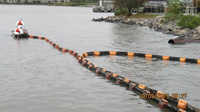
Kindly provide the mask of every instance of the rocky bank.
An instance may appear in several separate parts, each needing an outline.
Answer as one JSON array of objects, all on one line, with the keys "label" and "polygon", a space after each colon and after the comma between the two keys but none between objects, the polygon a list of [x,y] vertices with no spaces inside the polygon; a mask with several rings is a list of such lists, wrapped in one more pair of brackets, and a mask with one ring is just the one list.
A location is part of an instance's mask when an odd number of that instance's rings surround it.
[{"label": "rocky bank", "polygon": [[149,19],[139,18],[140,19],[133,18],[133,19],[122,17],[112,16],[108,16],[110,17],[102,18],[96,18],[98,19],[93,18],[93,21],[102,21],[114,23],[119,23],[131,25],[143,26],[151,28],[155,30],[156,31],[162,32],[166,34],[170,34],[176,36],[181,39],[200,39],[200,26],[195,29],[191,30],[192,29],[186,29],[180,28],[180,27],[176,25],[177,21],[170,22],[166,24],[161,22],[163,18],[163,16],[159,16],[154,19],[148,18]]}]

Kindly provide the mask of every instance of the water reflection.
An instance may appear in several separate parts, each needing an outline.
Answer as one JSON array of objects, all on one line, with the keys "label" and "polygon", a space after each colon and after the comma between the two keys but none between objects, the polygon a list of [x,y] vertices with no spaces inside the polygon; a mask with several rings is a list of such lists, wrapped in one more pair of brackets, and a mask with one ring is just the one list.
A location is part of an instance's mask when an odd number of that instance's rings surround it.
[{"label": "water reflection", "polygon": [[[92,18],[111,15],[104,13],[92,13],[92,8],[60,7],[56,7],[16,5],[1,5],[0,8],[3,22],[0,28],[1,39],[0,43],[1,51],[0,56],[1,62],[0,66],[1,76],[0,82],[1,86],[0,91],[0,110],[7,112],[15,111],[26,112],[44,111],[53,112],[73,111],[102,112],[109,111],[122,112],[120,111],[131,112],[134,110],[140,112],[147,111],[151,112],[164,111],[145,100],[139,99],[139,95],[137,95],[123,87],[116,86],[116,84],[106,80],[102,80],[102,77],[97,77],[93,72],[89,71],[78,64],[76,59],[69,54],[65,54],[55,50],[52,46],[41,40],[33,39],[13,39],[10,35],[10,30],[15,27],[15,23],[21,16],[25,21],[30,34],[44,36],[57,43],[62,47],[75,50],[80,53],[91,51],[111,50],[140,52],[178,56],[184,54],[184,57],[196,57],[199,55],[198,44],[182,46],[173,46],[169,45],[164,41],[168,40],[169,36],[147,30],[141,27],[131,26],[119,24],[114,24],[102,22],[101,23],[91,22]],[[93,63],[99,66],[135,81],[164,92],[188,92],[188,102],[195,106],[199,106],[199,98],[197,97],[199,92],[199,68],[195,65],[188,64],[184,65],[174,62],[169,62],[168,66],[162,65],[163,61],[156,60],[148,61],[142,58],[136,57],[132,58],[113,56],[115,57],[104,56],[106,57],[93,57],[88,59]],[[152,106],[154,108],[148,108]]]},{"label": "water reflection", "polygon": [[[106,59],[110,57],[105,56],[97,59],[95,58],[90,58],[91,62],[99,63],[101,64],[97,66],[99,66],[114,72],[122,76],[129,78],[134,81],[147,85],[149,87],[162,91],[171,95],[174,93],[185,93],[189,94],[193,96],[194,94],[194,88],[196,88],[195,93],[199,91],[197,86],[195,87],[192,85],[195,84],[190,82],[191,78],[188,79],[187,74],[190,74],[192,78],[193,77],[198,77],[195,73],[190,71],[194,71],[198,69],[198,65],[197,67],[196,64],[190,64],[175,62],[158,60],[153,58],[152,60],[146,60],[142,58],[135,57],[132,59],[126,57],[118,56],[115,56],[115,58]],[[196,96],[191,102],[191,96],[190,96],[185,99],[184,100],[188,101],[195,106],[199,106],[192,102],[198,99]],[[199,78],[195,82],[193,78],[193,82],[198,83]],[[187,90],[190,88],[193,92]],[[199,105],[200,102],[195,102]],[[188,67],[191,68],[188,71]],[[108,65],[112,65],[113,66],[108,66]],[[194,67],[190,67],[188,66],[192,66]]]}]

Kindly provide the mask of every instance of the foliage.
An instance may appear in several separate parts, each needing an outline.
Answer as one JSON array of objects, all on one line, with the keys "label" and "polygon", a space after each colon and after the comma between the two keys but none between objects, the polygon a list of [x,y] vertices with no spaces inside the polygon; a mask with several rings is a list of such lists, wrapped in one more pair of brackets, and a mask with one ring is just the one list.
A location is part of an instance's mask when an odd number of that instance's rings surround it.
[{"label": "foliage", "polygon": [[98,2],[98,0],[70,0],[70,2]]},{"label": "foliage", "polygon": [[128,16],[129,14],[127,9],[120,9],[116,10],[114,14],[116,15],[114,16]]},{"label": "foliage", "polygon": [[144,6],[144,2],[149,1],[150,0],[114,0],[114,6],[115,10],[127,9],[130,16],[132,13],[131,13],[133,9],[138,9],[139,7],[143,7]]},{"label": "foliage", "polygon": [[200,16],[198,15],[199,16],[191,15],[185,15],[181,17],[177,24],[179,26],[183,28],[186,28],[193,29],[199,26],[200,26]]},{"label": "foliage", "polygon": [[159,15],[154,14],[140,13],[138,13],[133,15],[132,14],[131,18],[155,18]]},{"label": "foliage", "polygon": [[129,18],[155,18],[159,15],[155,14],[141,13],[134,14],[130,16],[127,14],[129,13],[127,9],[122,9],[120,10],[116,10],[115,12],[115,16],[125,16]]},{"label": "foliage", "polygon": [[164,22],[167,23],[167,22],[176,20],[180,19],[182,15],[178,15],[173,13],[166,13],[164,19],[163,23]]},{"label": "foliage", "polygon": [[164,22],[167,22],[177,20],[183,15],[183,10],[184,12],[182,5],[181,7],[182,3],[183,2],[179,2],[179,0],[169,0],[169,3],[170,5],[166,14],[165,15]]},{"label": "foliage", "polygon": [[184,13],[181,11],[182,7],[182,2],[179,2],[179,0],[168,0],[170,4],[168,11],[168,13],[172,13],[179,14]]}]

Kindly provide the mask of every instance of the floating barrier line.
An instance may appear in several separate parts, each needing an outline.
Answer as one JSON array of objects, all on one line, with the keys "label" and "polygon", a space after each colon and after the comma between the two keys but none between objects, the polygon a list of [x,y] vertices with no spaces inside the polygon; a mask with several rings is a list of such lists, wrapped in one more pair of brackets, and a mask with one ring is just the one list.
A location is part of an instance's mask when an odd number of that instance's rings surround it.
[{"label": "floating barrier line", "polygon": [[81,65],[96,73],[96,74],[104,76],[106,79],[113,80],[118,84],[122,84],[129,88],[130,90],[135,91],[135,90],[139,92],[147,95],[149,99],[151,99],[159,102],[159,106],[162,108],[167,107],[165,108],[169,108],[174,111],[183,112],[189,111],[194,112],[200,112],[200,109],[194,107],[187,103],[187,102],[177,98],[173,98],[160,91],[155,90],[150,88],[145,85],[138,83],[127,78],[121,76],[115,73],[102,68],[95,65],[87,60],[86,61],[86,57],[91,56],[96,56],[111,55],[130,56],[135,56],[149,58],[154,58],[173,61],[187,62],[196,63],[200,64],[200,60],[195,59],[183,58],[178,57],[164,56],[148,54],[138,53],[130,52],[126,52],[106,51],[100,51],[90,52],[84,53],[81,55],[76,52],[75,51],[60,47],[59,45],[54,43],[45,37],[43,37],[30,35],[27,37],[31,38],[44,40],[49,43],[55,48],[65,53],[67,52],[73,55],[78,61]]},{"label": "floating barrier line", "polygon": [[83,53],[84,58],[85,57],[90,56],[101,56],[110,55],[125,56],[133,56],[147,58],[154,58],[162,60],[171,61],[178,61],[182,62],[195,63],[200,64],[200,59],[195,59],[180,57],[167,56],[157,55],[149,54],[141,53],[129,52],[113,51],[95,51],[93,52],[89,52]]}]

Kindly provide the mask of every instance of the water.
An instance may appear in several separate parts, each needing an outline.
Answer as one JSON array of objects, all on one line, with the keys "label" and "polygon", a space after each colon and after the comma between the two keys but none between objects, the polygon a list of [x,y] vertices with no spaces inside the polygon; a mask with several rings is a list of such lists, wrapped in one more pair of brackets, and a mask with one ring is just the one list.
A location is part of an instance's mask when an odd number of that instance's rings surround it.
[{"label": "water", "polygon": [[[76,62],[78,61],[70,55],[55,50],[52,46],[41,40],[33,39],[25,39],[19,40],[11,38],[11,32],[15,27],[15,23],[19,18],[23,18],[29,34],[48,37],[47,38],[65,48],[72,49],[80,53],[91,51],[128,51],[157,54],[200,59],[199,44],[171,45],[167,43],[168,40],[175,37],[157,32],[147,28],[127,25],[101,22],[93,22],[91,18],[106,17],[114,14],[112,13],[93,13],[91,8],[75,7],[34,6],[32,5],[0,5],[1,24],[0,27],[0,47],[1,51],[0,56],[0,111],[3,112],[52,112],[61,112],[66,111],[81,112],[85,111],[90,112],[108,112],[113,111],[117,112],[126,111],[124,112],[136,111],[140,112],[147,111],[151,112],[170,111],[160,109],[157,105],[146,100],[140,99],[139,95],[115,84],[101,77],[97,77],[94,73],[86,69]],[[135,81],[146,85],[157,90],[171,94],[174,93],[187,93],[187,98],[183,100],[200,109],[199,87],[200,83],[199,66],[195,64],[172,62],[163,62],[159,60],[148,61],[142,58],[127,59],[127,57],[114,56],[114,57],[105,56],[103,57],[89,57],[88,60],[99,66]]]}]

